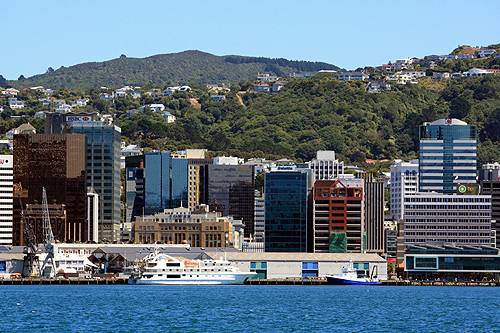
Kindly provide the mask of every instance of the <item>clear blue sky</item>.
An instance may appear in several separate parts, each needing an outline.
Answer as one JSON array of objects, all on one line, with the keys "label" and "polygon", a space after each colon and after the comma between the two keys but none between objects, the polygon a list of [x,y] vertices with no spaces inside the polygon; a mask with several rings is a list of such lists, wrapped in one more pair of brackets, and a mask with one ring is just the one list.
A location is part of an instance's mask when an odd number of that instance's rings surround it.
[{"label": "clear blue sky", "polygon": [[125,54],[129,57],[145,57],[157,54],[173,53],[194,49],[218,55],[229,54],[328,62],[347,69],[378,65],[406,57],[422,57],[429,54],[447,54],[459,45],[483,46],[500,43],[500,31],[498,24],[500,5],[499,1],[403,1],[298,1],[294,0],[282,1],[185,1],[165,0],[137,1],[126,0],[44,1],[27,0],[11,3],[0,10],[0,26],[2,33],[0,52],[0,74],[9,79],[16,79],[22,74],[27,77],[45,72],[48,67],[58,68],[85,62],[110,60]]}]

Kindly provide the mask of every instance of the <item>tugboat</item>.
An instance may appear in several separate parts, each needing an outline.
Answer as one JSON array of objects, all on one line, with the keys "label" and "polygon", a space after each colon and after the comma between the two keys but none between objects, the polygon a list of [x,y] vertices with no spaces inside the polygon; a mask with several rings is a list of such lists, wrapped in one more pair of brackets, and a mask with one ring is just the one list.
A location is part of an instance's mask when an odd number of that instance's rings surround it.
[{"label": "tugboat", "polygon": [[342,269],[342,273],[335,275],[328,275],[326,276],[328,284],[335,285],[380,285],[381,281],[374,275],[375,267],[378,274],[378,268],[376,265],[373,269],[370,278],[364,277],[358,277],[357,272],[354,268],[352,257],[349,261],[349,267],[345,268],[344,266]]}]

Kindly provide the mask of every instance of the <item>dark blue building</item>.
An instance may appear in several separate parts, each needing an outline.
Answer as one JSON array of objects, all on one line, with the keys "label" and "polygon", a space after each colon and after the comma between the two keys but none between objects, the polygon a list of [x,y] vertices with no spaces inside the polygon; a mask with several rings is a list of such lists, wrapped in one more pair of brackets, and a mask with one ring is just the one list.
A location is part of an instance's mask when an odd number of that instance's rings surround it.
[{"label": "dark blue building", "polygon": [[170,152],[153,152],[138,156],[131,156],[126,158],[127,188],[126,186],[127,204],[127,222],[134,220],[134,216],[155,214],[164,210],[180,207],[182,205],[187,207],[188,197],[188,160],[184,159],[172,158]]},{"label": "dark blue building", "polygon": [[299,169],[289,166],[278,167],[270,172],[265,174],[265,252],[313,252],[312,227],[312,190],[314,183],[314,175],[312,169]]},{"label": "dark blue building", "polygon": [[463,184],[472,183],[476,183],[477,169],[477,133],[476,126],[468,125],[464,122],[457,119],[442,119],[429,123],[425,123],[420,127],[419,140],[420,138],[419,163],[419,192],[423,192],[434,191],[438,193],[443,193],[452,194],[456,192],[456,187],[457,183]]}]

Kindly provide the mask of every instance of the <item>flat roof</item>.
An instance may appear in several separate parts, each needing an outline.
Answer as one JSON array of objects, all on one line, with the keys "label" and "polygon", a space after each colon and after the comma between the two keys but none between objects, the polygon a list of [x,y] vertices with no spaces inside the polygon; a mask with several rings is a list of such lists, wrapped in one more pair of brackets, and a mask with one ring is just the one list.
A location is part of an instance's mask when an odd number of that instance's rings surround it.
[{"label": "flat roof", "polygon": [[348,262],[351,257],[354,262],[386,262],[386,260],[376,254],[348,253],[303,253],[281,252],[228,252],[225,254],[221,251],[217,252],[205,251],[212,258],[218,258],[226,256],[227,260],[234,261],[314,261],[318,261],[329,262],[333,261]]}]

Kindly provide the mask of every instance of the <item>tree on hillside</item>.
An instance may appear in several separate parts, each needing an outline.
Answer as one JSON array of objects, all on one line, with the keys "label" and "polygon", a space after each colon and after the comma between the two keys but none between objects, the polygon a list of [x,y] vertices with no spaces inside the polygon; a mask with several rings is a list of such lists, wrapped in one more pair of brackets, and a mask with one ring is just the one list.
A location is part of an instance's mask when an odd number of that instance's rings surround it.
[{"label": "tree on hillside", "polygon": [[3,86],[7,84],[7,80],[1,75],[0,76],[0,86]]}]

